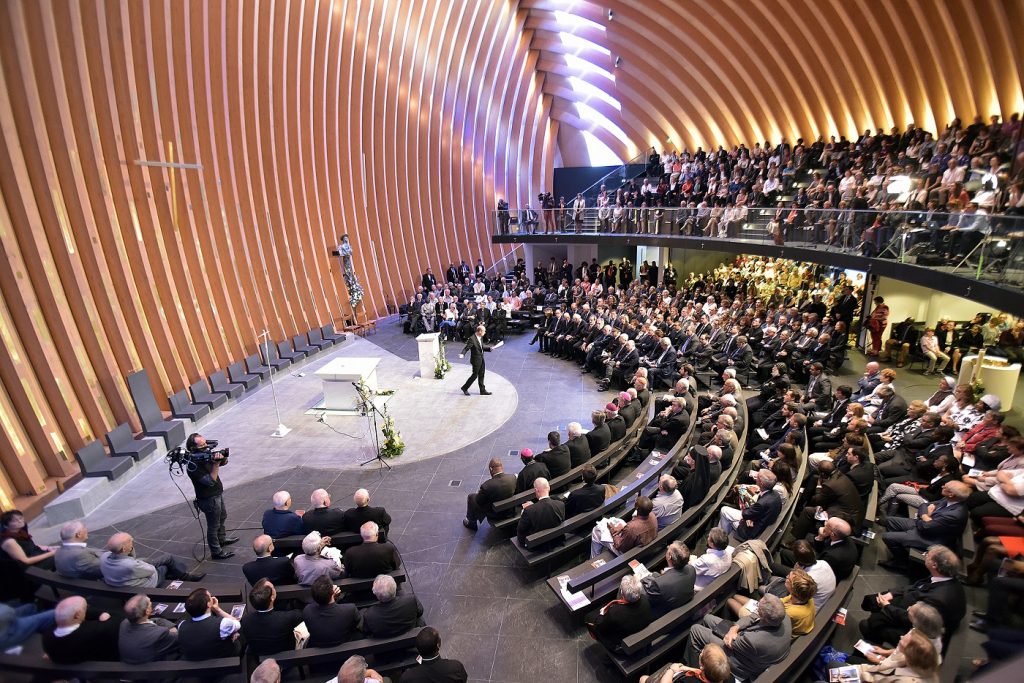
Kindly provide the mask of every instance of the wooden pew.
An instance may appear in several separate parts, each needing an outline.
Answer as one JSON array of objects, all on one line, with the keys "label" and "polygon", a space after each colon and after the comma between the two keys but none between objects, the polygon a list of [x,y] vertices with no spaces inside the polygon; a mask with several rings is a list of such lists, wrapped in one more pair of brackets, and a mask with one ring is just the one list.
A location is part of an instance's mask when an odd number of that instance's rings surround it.
[{"label": "wooden pew", "polygon": [[247,680],[243,659],[238,657],[214,659],[195,662],[183,660],[160,661],[141,665],[131,665],[118,662],[103,662],[93,661],[68,665],[57,664],[48,659],[23,655],[0,654],[0,671],[13,674],[18,673],[31,675],[39,680],[141,680],[145,681],[199,676],[215,678],[219,680]]},{"label": "wooden pew", "polygon": [[[283,669],[290,668],[306,668],[318,665],[332,665],[338,667],[351,656],[358,654],[370,660],[371,667],[379,671],[386,671],[415,664],[415,650],[416,638],[423,627],[416,627],[398,636],[387,638],[368,638],[350,641],[339,646],[328,648],[307,648],[299,650],[291,650],[260,658],[261,661],[272,657]],[[407,652],[407,656],[395,658],[393,654]]]},{"label": "wooden pew", "polygon": [[216,584],[203,582],[186,582],[179,588],[155,588],[131,586],[121,587],[110,586],[102,581],[66,578],[54,572],[36,567],[28,567],[25,572],[27,578],[51,590],[55,601],[58,601],[67,595],[80,595],[87,598],[91,597],[113,599],[124,601],[139,593],[144,593],[155,603],[163,602],[172,603],[184,602],[190,593],[198,587],[206,588],[220,601],[226,603],[244,602],[242,582]]}]

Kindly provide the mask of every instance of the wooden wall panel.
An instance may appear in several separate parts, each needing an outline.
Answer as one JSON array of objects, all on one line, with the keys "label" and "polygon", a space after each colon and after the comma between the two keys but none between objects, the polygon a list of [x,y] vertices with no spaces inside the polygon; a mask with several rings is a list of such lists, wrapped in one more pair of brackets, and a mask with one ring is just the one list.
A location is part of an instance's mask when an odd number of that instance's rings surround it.
[{"label": "wooden wall panel", "polygon": [[[602,89],[621,103],[621,111],[581,90],[553,90],[552,118],[568,126],[590,131],[625,160],[647,149],[710,147],[835,134],[854,138],[866,128],[916,125],[938,132],[955,117],[1008,115],[1024,110],[1022,79],[1024,65],[1024,0],[765,0],[753,3],[746,0],[649,0],[639,3],[628,0],[519,0],[527,14],[542,72],[577,77]],[[622,140],[598,122],[578,118],[574,103],[585,102],[626,133]],[[576,35],[610,51],[609,55],[561,41],[560,34]],[[572,65],[572,54],[613,75],[613,83],[601,74]]]},{"label": "wooden wall panel", "polygon": [[[0,4],[0,360],[0,505],[37,505],[59,481],[75,474],[73,451],[124,420],[138,427],[122,377],[146,367],[159,399],[256,350],[256,336],[266,328],[276,341],[330,321],[340,325],[353,316],[336,260],[328,254],[343,233],[350,235],[366,297],[357,317],[372,320],[407,299],[420,272],[464,259],[496,263],[506,252],[490,244],[491,211],[498,195],[520,204],[549,185],[557,128],[525,24],[528,15],[511,0],[8,0]],[[198,164],[202,170],[142,167],[138,159]]]}]

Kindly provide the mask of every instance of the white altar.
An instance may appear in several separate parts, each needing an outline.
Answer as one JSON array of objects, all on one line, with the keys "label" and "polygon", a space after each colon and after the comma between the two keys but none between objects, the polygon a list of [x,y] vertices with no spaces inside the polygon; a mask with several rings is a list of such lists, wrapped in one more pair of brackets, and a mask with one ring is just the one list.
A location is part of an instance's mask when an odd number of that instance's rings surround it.
[{"label": "white altar", "polygon": [[[999,397],[1003,411],[1007,411],[1013,406],[1018,380],[1021,370],[1021,363],[1012,363],[1007,365],[996,367],[983,364],[979,372],[979,378],[985,388],[985,394],[991,393]],[[973,354],[964,357],[961,362],[961,367],[958,379],[959,384],[969,384],[978,356]]]},{"label": "white altar", "polygon": [[372,391],[378,391],[376,369],[381,359],[375,358],[337,358],[328,363],[314,373],[323,381],[324,397],[312,410],[317,411],[327,411],[338,414],[357,414],[359,399],[354,383],[361,381]]},{"label": "white altar", "polygon": [[419,373],[421,378],[434,378],[434,374],[436,362],[436,357],[440,352],[439,333],[425,333],[415,337],[418,343],[419,363]]}]

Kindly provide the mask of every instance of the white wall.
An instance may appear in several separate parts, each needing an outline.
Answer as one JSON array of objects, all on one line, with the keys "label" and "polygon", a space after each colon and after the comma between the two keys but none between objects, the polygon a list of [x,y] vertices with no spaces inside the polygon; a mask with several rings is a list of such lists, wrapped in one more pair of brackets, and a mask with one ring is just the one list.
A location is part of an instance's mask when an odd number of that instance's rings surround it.
[{"label": "white wall", "polygon": [[890,308],[890,323],[894,324],[910,317],[917,321],[932,325],[940,318],[944,317],[959,321],[972,319],[977,312],[986,312],[999,313],[995,309],[971,300],[943,293],[917,285],[890,278],[880,278],[875,294],[883,297]]}]

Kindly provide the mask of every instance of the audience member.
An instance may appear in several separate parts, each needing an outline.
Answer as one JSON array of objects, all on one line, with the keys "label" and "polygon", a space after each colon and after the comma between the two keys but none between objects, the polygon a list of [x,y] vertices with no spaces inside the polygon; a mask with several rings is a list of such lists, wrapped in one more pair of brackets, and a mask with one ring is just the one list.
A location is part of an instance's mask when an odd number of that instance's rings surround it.
[{"label": "audience member", "polygon": [[368,607],[362,611],[363,624],[362,629],[367,636],[378,638],[385,638],[400,634],[416,626],[422,626],[423,607],[418,598],[410,591],[399,594],[395,579],[388,575],[380,575],[374,580],[372,592],[378,602]]},{"label": "audience member", "polygon": [[207,589],[197,588],[186,598],[185,607],[188,618],[181,621],[178,627],[178,644],[183,660],[198,661],[236,656],[240,650],[238,640],[240,635],[241,623],[222,609],[217,598],[211,595]]},{"label": "audience member", "polygon": [[406,670],[402,675],[402,683],[466,683],[468,675],[462,663],[457,660],[442,658],[440,653],[441,645],[440,635],[436,629],[428,626],[420,631],[416,639],[416,646],[418,653],[418,665]]},{"label": "audience member", "polygon": [[144,560],[136,559],[134,549],[134,538],[129,534],[122,532],[113,535],[107,542],[106,549],[101,558],[101,571],[104,582],[112,586],[159,587],[165,579],[191,581],[198,581],[205,577],[204,573],[189,573],[181,560],[166,553],[159,553]]},{"label": "audience member", "polygon": [[478,528],[478,523],[486,518],[491,523],[511,518],[515,512],[512,508],[499,512],[495,510],[495,503],[511,497],[516,493],[516,476],[505,472],[503,463],[498,458],[492,458],[489,462],[488,469],[491,477],[481,484],[477,493],[467,494],[467,513],[462,525],[475,532]]},{"label": "audience member", "polygon": [[241,633],[250,652],[258,656],[272,655],[283,651],[295,649],[294,628],[303,622],[302,613],[297,610],[282,610],[274,609],[277,595],[275,586],[266,579],[260,579],[249,592],[249,603],[253,609],[247,611],[241,619]]},{"label": "audience member", "polygon": [[392,518],[383,507],[376,507],[370,506],[370,496],[368,490],[361,488],[356,491],[353,497],[354,507],[345,511],[343,518],[344,529],[349,532],[360,533],[363,526],[366,522],[373,522],[379,527],[378,542],[382,543],[386,542]]},{"label": "audience member", "polygon": [[274,548],[274,542],[270,535],[263,534],[256,537],[253,542],[253,550],[256,558],[242,566],[242,572],[250,586],[254,586],[259,580],[265,578],[275,585],[286,585],[298,583],[290,557],[284,556],[277,557],[273,556]]},{"label": "audience member", "polygon": [[696,570],[690,563],[690,551],[684,543],[676,541],[670,544],[665,553],[666,566],[661,573],[653,574],[642,579],[641,584],[655,615],[662,614],[687,603],[691,600],[695,592]]},{"label": "audience member", "polygon": [[645,592],[636,576],[628,574],[621,578],[617,599],[611,601],[585,618],[586,625],[592,637],[600,642],[611,651],[619,651],[623,638],[647,626],[651,619],[651,609]]},{"label": "audience member", "polygon": [[334,581],[344,575],[344,567],[337,558],[337,555],[329,557],[322,555],[323,550],[331,545],[331,537],[322,537],[319,532],[313,531],[306,535],[302,542],[302,554],[295,557],[293,561],[293,568],[298,581],[301,585],[310,586],[315,579],[320,576],[327,576]]},{"label": "audience member", "polygon": [[118,661],[118,626],[106,612],[101,613],[96,620],[87,619],[88,606],[85,598],[78,596],[63,598],[56,606],[54,612],[55,626],[43,632],[42,643],[44,651],[53,662],[60,664],[75,664],[91,660],[106,661]]},{"label": "audience member", "polygon": [[87,547],[88,531],[85,525],[79,521],[72,521],[64,524],[60,529],[61,545],[56,551],[54,557],[54,562],[57,573],[67,578],[97,580],[102,578],[101,562],[102,556],[102,551]]},{"label": "audience member", "polygon": [[140,665],[152,662],[178,658],[180,653],[177,641],[177,629],[173,623],[165,619],[153,616],[153,604],[146,594],[136,594],[125,603],[125,619],[119,624],[118,647],[121,661],[127,664]]},{"label": "audience member", "polygon": [[700,653],[707,644],[715,644],[725,648],[733,675],[740,680],[753,680],[762,672],[784,659],[790,651],[792,626],[782,601],[776,596],[767,594],[758,601],[757,615],[747,616],[734,623],[711,614],[705,616],[701,623],[691,627],[684,658],[690,666],[698,665]]},{"label": "audience member", "polygon": [[321,576],[313,581],[310,591],[313,602],[302,609],[302,619],[310,635],[307,646],[312,648],[335,647],[357,636],[362,627],[362,616],[354,604],[337,602],[342,590],[326,576]]},{"label": "audience member", "polygon": [[286,536],[302,535],[306,533],[302,517],[302,511],[291,511],[292,500],[289,492],[281,490],[275,493],[272,498],[273,508],[265,511],[262,518],[262,526],[264,533],[274,539]]},{"label": "audience member", "polygon": [[344,558],[346,575],[355,578],[370,578],[397,570],[402,564],[397,550],[391,542],[378,542],[379,532],[376,522],[368,521],[360,527],[361,544],[350,547],[345,552]]},{"label": "audience member", "polygon": [[533,485],[536,501],[531,504],[525,505],[517,527],[517,540],[521,547],[530,549],[537,552],[541,552],[559,545],[563,542],[564,536],[559,536],[548,541],[534,546],[528,546],[526,538],[532,534],[559,526],[565,519],[565,502],[550,498],[550,485],[546,478],[541,477],[534,480]]}]

